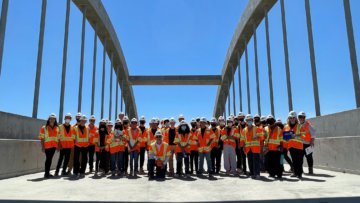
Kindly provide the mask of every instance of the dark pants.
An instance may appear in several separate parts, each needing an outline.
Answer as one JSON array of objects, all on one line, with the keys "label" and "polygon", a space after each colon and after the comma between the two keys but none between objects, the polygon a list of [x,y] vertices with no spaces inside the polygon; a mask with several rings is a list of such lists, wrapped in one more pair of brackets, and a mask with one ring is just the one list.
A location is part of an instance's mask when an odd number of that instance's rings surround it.
[{"label": "dark pants", "polygon": [[66,172],[66,169],[68,165],[70,159],[71,149],[72,148],[64,148],[60,150],[60,153],[56,169],[56,172],[59,172],[60,169],[62,164],[63,164],[63,168],[62,172]]},{"label": "dark pants", "polygon": [[194,164],[195,166],[195,171],[198,171],[198,155],[199,155],[198,151],[194,151],[192,150],[190,154],[190,172],[193,173],[194,171]]},{"label": "dark pants", "polygon": [[184,153],[177,153],[176,159],[177,157],[177,163],[176,174],[180,175],[182,173],[182,169],[183,161],[184,159],[185,167],[185,174],[190,174],[189,165],[190,153],[182,154]]},{"label": "dark pants", "polygon": [[255,176],[260,175],[260,154],[258,153],[252,153],[251,149],[247,154],[248,159],[248,163],[251,177],[252,176]]},{"label": "dark pants", "polygon": [[296,176],[300,176],[301,178],[303,171],[303,163],[304,151],[299,149],[291,148],[289,149],[292,160],[293,161],[294,173]]},{"label": "dark pants", "polygon": [[288,149],[283,149],[283,152],[284,158],[289,165],[290,165],[291,169],[293,169],[293,163],[289,156],[288,155]]},{"label": "dark pants", "polygon": [[214,147],[213,147],[211,151],[211,157],[212,167],[212,171],[216,172],[217,174],[220,171],[221,167],[221,161],[222,149]]},{"label": "dark pants", "polygon": [[164,165],[164,168],[157,167],[155,163],[155,160],[153,159],[149,159],[148,164],[148,168],[149,166],[148,171],[149,177],[153,178],[154,176],[154,169],[156,166],[156,178],[165,178],[166,171],[167,169],[167,165]]},{"label": "dark pants", "polygon": [[109,161],[110,153],[108,152],[104,149],[103,148],[100,152],[100,164],[99,162],[100,169],[103,169],[106,174],[109,170]]},{"label": "dark pants", "polygon": [[273,176],[278,176],[280,179],[282,176],[283,169],[282,166],[280,162],[281,156],[281,152],[279,151],[270,151],[266,154],[267,166],[267,170],[270,176],[275,177]]},{"label": "dark pants", "polygon": [[101,152],[96,152],[96,158],[95,167],[95,171],[98,172],[99,171],[99,167],[101,156]]},{"label": "dark pants", "polygon": [[237,168],[243,169],[242,170],[245,174],[246,170],[246,165],[247,167],[246,160],[246,155],[244,151],[244,147],[240,147],[239,149],[236,149],[237,163]]},{"label": "dark pants", "polygon": [[95,149],[95,145],[90,145],[88,148],[89,164],[89,165],[91,172],[94,168],[94,159]]},{"label": "dark pants", "polygon": [[[73,172],[76,176],[78,173],[83,174],[84,174],[86,169],[87,161],[88,151],[88,147],[79,147],[75,146],[74,151],[74,167]],[[80,153],[81,155],[81,164],[80,161]]]},{"label": "dark pants", "polygon": [[140,147],[140,169],[143,169],[143,167],[145,159],[145,155],[146,147]]},{"label": "dark pants", "polygon": [[111,157],[111,171],[114,172],[115,172],[117,167],[118,171],[119,172],[123,170],[123,164],[124,152],[117,152],[115,153],[110,155]]},{"label": "dark pants", "polygon": [[53,148],[45,149],[46,160],[45,163],[45,176],[48,176],[50,174],[50,170],[53,157],[55,153],[56,149],[54,146]]},{"label": "dark pants", "polygon": [[124,154],[123,165],[124,167],[122,172],[127,172],[128,168],[129,158],[129,152],[127,147],[126,146]]},{"label": "dark pants", "polygon": [[305,144],[303,145],[304,147],[304,154],[306,158],[309,169],[310,168],[314,167],[313,166],[313,155],[312,157],[313,153],[312,153],[308,155],[306,155],[306,153],[305,149],[311,146],[309,145],[311,144]]}]

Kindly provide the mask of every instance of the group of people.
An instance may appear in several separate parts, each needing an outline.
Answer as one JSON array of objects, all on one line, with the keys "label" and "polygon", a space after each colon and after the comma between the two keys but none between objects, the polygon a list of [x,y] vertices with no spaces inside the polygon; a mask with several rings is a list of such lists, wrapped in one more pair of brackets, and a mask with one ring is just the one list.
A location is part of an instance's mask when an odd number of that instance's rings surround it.
[{"label": "group of people", "polygon": [[[145,175],[144,164],[147,159],[148,180],[163,179],[167,176],[190,178],[193,174],[199,175],[206,174],[210,177],[220,173],[222,160],[227,175],[245,175],[255,179],[260,179],[260,172],[268,172],[270,178],[281,179],[284,171],[284,158],[290,166],[291,176],[302,179],[303,169],[303,157],[307,158],[309,173],[313,174],[313,162],[312,153],[315,136],[315,131],[303,112],[297,112],[290,111],[285,126],[280,119],[276,120],[272,115],[265,117],[257,115],[245,114],[241,112],[236,116],[213,118],[209,121],[204,117],[192,119],[188,125],[183,115],[178,116],[178,122],[173,118],[165,118],[161,120],[157,118],[152,118],[149,123],[149,127],[145,127],[146,121],[144,115],[138,120],[134,118],[130,119],[121,112],[114,123],[105,119],[101,119],[98,126],[94,125],[96,121],[95,115],[88,118],[80,113],[76,115],[76,124],[70,125],[73,116],[69,113],[65,115],[65,122],[59,126],[55,113],[49,116],[46,124],[41,128],[39,138],[41,142],[42,149],[46,156],[44,177],[49,178],[53,176],[50,172],[52,160],[56,151],[60,151],[59,157],[54,176],[63,176],[72,175],[76,178],[83,178],[88,164],[90,168],[89,172],[96,175],[127,176]],[[207,164],[207,170],[203,169],[205,159]],[[176,171],[174,167],[174,158],[176,158]],[[290,152],[291,159],[287,154]]]}]

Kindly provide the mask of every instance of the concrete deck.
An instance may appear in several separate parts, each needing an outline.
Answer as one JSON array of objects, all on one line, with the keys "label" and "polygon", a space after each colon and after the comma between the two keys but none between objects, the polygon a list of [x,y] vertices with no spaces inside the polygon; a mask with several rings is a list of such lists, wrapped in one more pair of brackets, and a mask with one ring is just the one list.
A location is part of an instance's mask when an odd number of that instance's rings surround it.
[{"label": "concrete deck", "polygon": [[224,175],[216,176],[215,180],[208,180],[206,177],[189,180],[185,180],[169,178],[163,182],[155,181],[148,181],[147,176],[140,176],[136,179],[124,178],[118,178],[112,179],[108,177],[96,178],[93,174],[87,175],[84,179],[74,180],[65,177],[43,180],[43,173],[39,173],[17,177],[0,181],[0,199],[7,202],[11,200],[31,202],[32,201],[98,201],[145,202],[149,201],[168,202],[174,201],[181,202],[222,202],[245,201],[253,201],[260,200],[266,202],[305,202],[360,202],[360,176],[356,175],[327,171],[319,169],[315,169],[316,176],[304,176],[304,180],[299,181],[286,175],[283,181],[273,181],[266,178],[268,174],[263,174],[263,180],[254,180],[243,177],[227,177]]}]

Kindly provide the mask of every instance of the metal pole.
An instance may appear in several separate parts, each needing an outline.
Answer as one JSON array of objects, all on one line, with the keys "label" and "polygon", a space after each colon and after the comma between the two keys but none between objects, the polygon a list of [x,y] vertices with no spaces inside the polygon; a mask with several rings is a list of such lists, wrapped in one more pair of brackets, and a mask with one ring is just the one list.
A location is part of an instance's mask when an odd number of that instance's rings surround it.
[{"label": "metal pole", "polygon": [[94,36],[94,45],[93,62],[93,66],[92,83],[92,87],[91,104],[91,115],[95,114],[94,113],[94,107],[95,93],[96,75],[96,71],[97,47],[97,24],[95,25]]},{"label": "metal pole", "polygon": [[225,92],[224,93],[224,100],[225,102],[223,107],[224,111],[224,119],[226,120],[227,119],[226,106],[226,102],[227,98]]},{"label": "metal pole", "polygon": [[240,67],[241,57],[239,53],[238,52],[239,63],[238,71],[238,75],[239,91],[239,95],[240,105],[240,109],[241,113],[243,111],[242,106],[242,92],[241,77],[241,72]]},{"label": "metal pole", "polygon": [[38,46],[37,65],[36,71],[35,86],[34,94],[33,109],[32,117],[35,118],[37,118],[38,108],[38,103],[40,86],[41,72],[42,61],[43,45],[44,34],[45,28],[45,24],[46,10],[47,0],[42,0],[41,20],[40,23],[39,41]]},{"label": "metal pole", "polygon": [[81,44],[81,49],[80,66],[80,73],[79,84],[78,101],[78,112],[81,112],[82,97],[82,93],[83,77],[84,61],[84,57],[85,33],[86,18],[86,14],[87,8],[85,7],[83,12],[82,27]]},{"label": "metal pole", "polygon": [[0,75],[1,77],[2,63],[3,53],[5,38],[5,33],[7,20],[8,4],[9,1],[7,0],[3,0],[2,3],[1,15],[0,26]]},{"label": "metal pole", "polygon": [[287,85],[288,97],[289,111],[291,111],[293,110],[292,97],[291,85],[290,74],[289,59],[288,54],[287,33],[286,28],[285,9],[284,4],[284,0],[280,0],[281,8],[282,23],[283,37],[284,50],[285,60],[286,75]]},{"label": "metal pole", "polygon": [[227,100],[228,106],[228,115],[230,116],[231,115],[230,108],[231,105],[230,104],[231,100],[230,102],[230,86],[231,84],[228,79],[227,84],[228,96]]},{"label": "metal pole", "polygon": [[102,85],[101,102],[101,119],[104,118],[104,102],[105,80],[105,72],[106,56],[106,38],[104,39],[103,52],[103,59],[102,70],[103,68],[102,73]]},{"label": "metal pole", "polygon": [[115,101],[116,99],[115,104],[115,117],[114,117],[116,120],[118,113],[118,97],[119,81],[119,69],[117,68],[116,67],[117,71],[116,73],[115,71],[116,77],[116,92]]},{"label": "metal pole", "polygon": [[230,66],[232,67],[232,82],[233,80],[232,85],[233,103],[234,117],[236,114],[236,106],[235,99],[236,101],[235,88],[235,75],[234,77],[235,73],[235,69],[234,66]]},{"label": "metal pole", "polygon": [[349,0],[345,0],[343,1],[344,5],[345,16],[347,31],[349,48],[351,63],[352,67],[353,79],[355,95],[356,103],[356,107],[360,109],[360,85],[358,69],[357,58],[354,36],[353,31],[352,18],[351,13],[350,4]]},{"label": "metal pole", "polygon": [[268,16],[268,12],[266,9],[265,14],[265,20],[266,38],[267,55],[268,69],[269,87],[270,94],[270,98],[271,114],[275,117],[274,101],[273,90],[272,73],[271,57],[270,42],[269,31]]},{"label": "metal pole", "polygon": [[121,93],[120,100],[121,98],[120,108],[121,113],[123,110],[123,92],[124,86],[123,85],[123,81],[121,81],[122,86],[121,87]]},{"label": "metal pole", "polygon": [[59,121],[61,124],[63,121],[63,115],[64,99],[65,91],[66,73],[67,56],[68,38],[69,25],[70,7],[70,0],[67,0],[66,7],[65,29],[64,38],[63,53],[62,72],[61,84],[60,99]]},{"label": "metal pole", "polygon": [[256,28],[255,24],[254,23],[253,27],[254,33],[253,35],[254,39],[254,44],[255,64],[256,80],[257,99],[258,111],[259,115],[263,115],[261,113],[261,106],[260,91],[259,76],[258,63],[257,46]]},{"label": "metal pole", "polygon": [[247,93],[248,109],[248,113],[251,114],[250,95],[250,90],[249,75],[249,69],[248,58],[247,45],[246,40],[244,41],[245,47],[245,53],[246,69],[246,75],[247,89]]},{"label": "metal pole", "polygon": [[113,83],[112,85],[113,81],[113,53],[111,53],[111,61],[110,72],[109,70],[110,74],[110,91],[109,106],[109,120],[113,119],[112,118],[111,114],[112,110],[112,89]]}]

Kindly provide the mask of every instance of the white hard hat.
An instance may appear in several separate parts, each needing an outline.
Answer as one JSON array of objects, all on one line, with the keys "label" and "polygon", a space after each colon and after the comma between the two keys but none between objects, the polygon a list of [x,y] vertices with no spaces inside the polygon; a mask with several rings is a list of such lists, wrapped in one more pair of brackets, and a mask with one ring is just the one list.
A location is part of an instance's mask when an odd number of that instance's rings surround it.
[{"label": "white hard hat", "polygon": [[87,119],[86,115],[82,115],[80,119],[82,121],[87,121]]},{"label": "white hard hat", "polygon": [[76,115],[76,117],[81,117],[82,115],[81,111],[80,113],[79,111]]},{"label": "white hard hat", "polygon": [[100,122],[102,123],[106,123],[107,122],[106,119],[103,118],[103,120],[102,118]]},{"label": "white hard hat", "polygon": [[176,121],[172,116],[169,121],[171,122],[169,123],[176,123]]},{"label": "white hard hat", "polygon": [[55,113],[51,113],[48,118],[50,118],[48,119],[52,118],[56,119],[56,117]]},{"label": "white hard hat", "polygon": [[179,119],[185,119],[184,115],[180,114],[178,118]]},{"label": "white hard hat", "polygon": [[232,122],[233,122],[233,118],[230,116],[228,117],[227,118],[227,122],[231,121]]},{"label": "white hard hat", "polygon": [[297,117],[297,115],[295,111],[290,111],[288,115],[288,117],[295,118]]},{"label": "white hard hat", "polygon": [[224,117],[223,116],[219,116],[218,121],[221,122],[219,121],[224,121]]},{"label": "white hard hat", "polygon": [[306,115],[304,111],[300,111],[298,115],[299,116],[307,117],[306,116]]},{"label": "white hard hat", "polygon": [[251,114],[247,114],[245,118],[245,120],[249,120],[253,119],[253,116]]},{"label": "white hard hat", "polygon": [[185,120],[183,120],[181,121],[179,126],[186,125],[188,125]]},{"label": "white hard hat", "polygon": [[67,113],[65,116],[65,117],[69,117],[72,118],[72,117],[71,113]]},{"label": "white hard hat", "polygon": [[88,120],[96,120],[96,119],[95,115],[91,115],[90,119]]},{"label": "white hard hat", "polygon": [[259,118],[261,117],[257,114],[255,114],[253,118]]},{"label": "white hard hat", "polygon": [[265,116],[261,116],[260,119],[261,123],[263,121],[266,121],[266,117]]},{"label": "white hard hat", "polygon": [[140,121],[145,121],[145,116],[141,116],[140,119]]},{"label": "white hard hat", "polygon": [[156,118],[152,118],[150,121],[150,124],[156,123]]},{"label": "white hard hat", "polygon": [[108,121],[107,124],[107,126],[113,126],[113,122],[112,121]]},{"label": "white hard hat", "polygon": [[129,121],[129,120],[128,116],[124,116],[123,121]]},{"label": "white hard hat", "polygon": [[115,124],[121,123],[121,120],[120,119],[116,119]]},{"label": "white hard hat", "polygon": [[121,115],[125,115],[124,112],[120,112],[119,115],[120,116]]},{"label": "white hard hat", "polygon": [[210,121],[210,123],[217,123],[217,121],[215,117],[213,117]]},{"label": "white hard hat", "polygon": [[160,123],[160,119],[157,117],[155,118],[156,122],[154,123]]},{"label": "white hard hat", "polygon": [[138,122],[136,118],[132,118],[131,121],[131,123],[136,122],[137,123]]},{"label": "white hard hat", "polygon": [[196,119],[194,118],[192,118],[190,123],[196,123]]},{"label": "white hard hat", "polygon": [[238,115],[238,117],[245,117],[245,114],[243,112],[239,112]]},{"label": "white hard hat", "polygon": [[273,119],[275,118],[271,115],[268,115],[266,119]]},{"label": "white hard hat", "polygon": [[207,120],[205,117],[201,117],[200,120],[200,122],[205,122],[206,124]]},{"label": "white hard hat", "polygon": [[162,132],[160,131],[156,131],[156,132],[154,136],[155,137],[162,137]]},{"label": "white hard hat", "polygon": [[282,121],[279,117],[276,121],[276,123],[282,123]]}]

